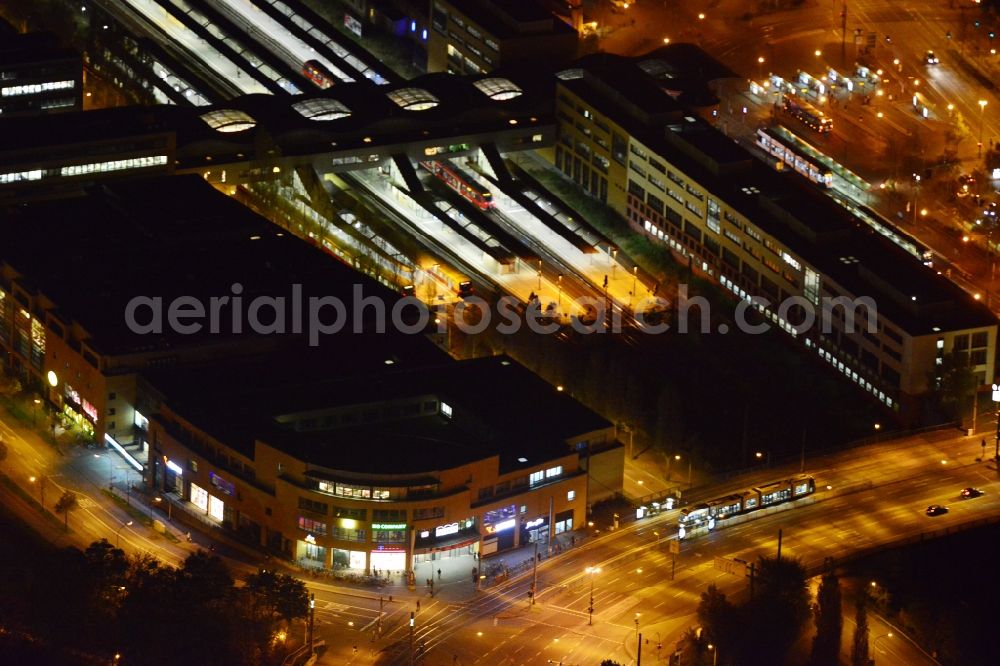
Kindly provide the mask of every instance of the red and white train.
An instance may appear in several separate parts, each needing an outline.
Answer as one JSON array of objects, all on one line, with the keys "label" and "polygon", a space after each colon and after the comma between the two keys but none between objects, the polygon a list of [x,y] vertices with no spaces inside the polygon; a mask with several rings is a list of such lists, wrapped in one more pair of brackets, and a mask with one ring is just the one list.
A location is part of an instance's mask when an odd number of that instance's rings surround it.
[{"label": "red and white train", "polygon": [[491,193],[483,188],[470,176],[455,166],[437,161],[423,161],[419,164],[461,195],[482,210],[488,210],[496,207]]},{"label": "red and white train", "polygon": [[304,63],[302,70],[303,75],[321,89],[327,89],[333,86],[337,81],[336,77],[325,67],[321,63],[316,60],[309,60]]}]

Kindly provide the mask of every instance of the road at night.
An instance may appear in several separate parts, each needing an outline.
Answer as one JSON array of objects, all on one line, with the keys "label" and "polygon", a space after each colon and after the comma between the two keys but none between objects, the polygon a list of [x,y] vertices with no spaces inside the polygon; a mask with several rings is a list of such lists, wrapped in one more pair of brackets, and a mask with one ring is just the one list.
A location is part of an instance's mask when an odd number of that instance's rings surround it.
[{"label": "road at night", "polygon": [[[1000,516],[1000,479],[994,462],[976,462],[980,449],[976,440],[940,432],[871,446],[807,461],[806,470],[818,479],[815,496],[682,543],[671,582],[671,558],[664,535],[676,535],[676,511],[602,532],[582,546],[540,564],[537,604],[529,609],[527,593],[532,574],[528,573],[483,592],[469,602],[458,592],[434,600],[424,596],[415,617],[414,651],[424,644],[427,664],[495,664],[596,663],[607,656],[634,664],[636,613],[644,639],[644,657],[654,654],[657,634],[665,660],[684,631],[696,623],[695,612],[701,593],[712,582],[729,594],[745,593],[748,581],[715,569],[715,558],[752,560],[776,552],[778,529],[783,530],[782,556],[800,557],[814,575],[828,556],[840,561],[864,550],[915,538],[944,529]],[[378,598],[346,600],[332,596],[327,600],[347,606],[331,615],[321,634],[330,646],[321,663],[407,663],[409,646],[409,612],[416,609],[411,595],[386,605],[384,637],[373,641],[371,622],[378,614]],[[696,493],[700,499],[798,473],[798,464],[761,470]],[[897,641],[879,641],[880,663],[904,664],[934,663],[897,633]],[[591,576],[588,566],[601,569],[594,575],[594,625],[587,626]],[[931,519],[923,511],[932,502],[949,506],[949,514]],[[986,495],[972,500],[959,500],[960,488],[978,486]],[[353,615],[349,607],[364,608]]]}]

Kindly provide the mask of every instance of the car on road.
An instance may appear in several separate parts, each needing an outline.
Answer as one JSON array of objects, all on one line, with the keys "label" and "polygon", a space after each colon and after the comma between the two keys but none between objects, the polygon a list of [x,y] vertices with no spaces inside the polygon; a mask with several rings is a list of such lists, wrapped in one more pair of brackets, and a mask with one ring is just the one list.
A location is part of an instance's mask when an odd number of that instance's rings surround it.
[{"label": "car on road", "polygon": [[970,174],[964,174],[958,177],[958,187],[956,194],[959,198],[963,198],[972,194],[975,186],[975,178]]},{"label": "car on road", "polygon": [[984,493],[980,489],[972,487],[967,487],[962,489],[961,494],[960,492],[961,497],[965,499],[980,497]]},{"label": "car on road", "polygon": [[937,516],[942,515],[948,512],[948,508],[937,504],[933,504],[928,506],[925,512],[927,516]]},{"label": "car on road", "polygon": [[925,64],[932,65],[939,64],[939,60],[933,50],[928,50],[924,56],[924,60]]},{"label": "car on road", "polygon": [[977,220],[977,224],[984,224],[988,226],[993,226],[997,224],[1000,219],[1000,205],[996,202],[989,202],[981,212],[980,216]]}]

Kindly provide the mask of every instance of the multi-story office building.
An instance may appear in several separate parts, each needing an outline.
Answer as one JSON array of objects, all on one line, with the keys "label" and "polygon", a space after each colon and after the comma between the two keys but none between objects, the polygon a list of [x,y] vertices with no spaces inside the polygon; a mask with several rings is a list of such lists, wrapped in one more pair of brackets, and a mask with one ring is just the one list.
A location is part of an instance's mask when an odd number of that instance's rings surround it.
[{"label": "multi-story office building", "polygon": [[[921,399],[939,379],[944,355],[955,352],[967,360],[981,385],[994,381],[997,322],[989,310],[917,258],[862,223],[858,218],[794,173],[778,173],[713,127],[672,90],[673,84],[655,76],[660,60],[657,52],[633,59],[604,55],[584,59],[558,75],[556,107],[559,141],[549,154],[558,170],[626,218],[634,229],[671,250],[678,260],[713,278],[742,300],[760,296],[770,303],[753,305],[765,322],[787,331],[824,361],[889,408],[909,417],[918,411]],[[876,308],[855,310],[854,302],[869,297]],[[816,315],[816,324],[802,327],[808,310]],[[877,311],[873,330],[868,330],[866,314]],[[847,308],[832,306],[838,296],[852,302]]]},{"label": "multi-story office building", "polygon": [[573,28],[533,0],[431,0],[430,32],[428,43],[428,71],[467,74],[487,73],[501,68],[508,69],[522,67],[537,69],[542,62],[545,68],[558,67],[576,57],[578,35]]},{"label": "multi-story office building", "polygon": [[70,49],[60,47],[54,35],[46,33],[31,33],[5,36],[0,40],[0,117],[8,117],[80,110],[82,106],[82,60],[80,54]]},{"label": "multi-story office building", "polygon": [[621,490],[624,450],[614,439],[613,426],[505,356],[419,367],[400,362],[386,365],[385,349],[363,345],[322,358],[284,356],[226,365],[225,369],[191,367],[150,372],[147,379],[163,399],[151,426],[153,481],[210,525],[238,532],[247,540],[313,566],[401,571],[428,559],[491,554],[536,540],[544,547],[550,536],[582,526],[589,504]]}]

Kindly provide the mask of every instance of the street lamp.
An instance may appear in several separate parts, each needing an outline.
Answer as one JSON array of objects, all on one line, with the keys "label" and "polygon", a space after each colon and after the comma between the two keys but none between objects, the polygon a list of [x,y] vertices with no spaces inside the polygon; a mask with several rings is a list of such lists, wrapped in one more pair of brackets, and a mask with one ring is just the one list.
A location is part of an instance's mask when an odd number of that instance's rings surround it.
[{"label": "street lamp", "polygon": [[540,293],[542,286],[542,261],[543,260],[539,259],[538,264],[538,288]]},{"label": "street lamp", "polygon": [[979,138],[978,143],[978,156],[982,156],[982,140],[984,120],[984,114],[985,108],[988,103],[986,99],[980,99],[978,102],[981,111],[980,118]]},{"label": "street lamp", "polygon": [[887,632],[889,633],[883,634],[878,636],[873,639],[872,644],[873,650],[877,651],[878,645],[878,641],[883,638],[892,638],[894,634],[891,632]]},{"label": "street lamp", "polygon": [[770,451],[761,452],[755,452],[755,456],[758,461],[764,460],[766,468],[770,466]]},{"label": "street lamp", "polygon": [[707,649],[712,652],[713,657],[712,660],[713,666],[717,666],[717,657],[718,651],[716,646],[712,644],[708,644]]},{"label": "street lamp", "polygon": [[127,522],[122,524],[116,531],[116,548],[118,548],[120,544],[120,531],[126,527],[132,526],[134,521],[130,520]]},{"label": "street lamp", "polygon": [[33,427],[36,425],[38,404],[39,405],[41,404],[41,400],[38,398],[33,398],[32,419],[32,423]]},{"label": "street lamp", "polygon": [[639,619],[641,615],[641,613],[637,612],[636,611],[634,621],[636,629],[636,637],[638,641],[639,635]]},{"label": "street lamp", "polygon": [[590,592],[588,612],[589,614],[588,626],[592,626],[592,621],[594,609],[594,576],[602,570],[598,567],[587,567],[585,571],[590,575]]},{"label": "street lamp", "polygon": [[559,273],[557,278],[558,292],[558,302],[561,306],[561,298],[563,274]]},{"label": "street lamp", "polygon": [[668,456],[667,461],[668,463],[666,476],[668,481],[671,479],[671,465],[673,460],[680,461],[681,457],[678,453],[673,456]]}]

